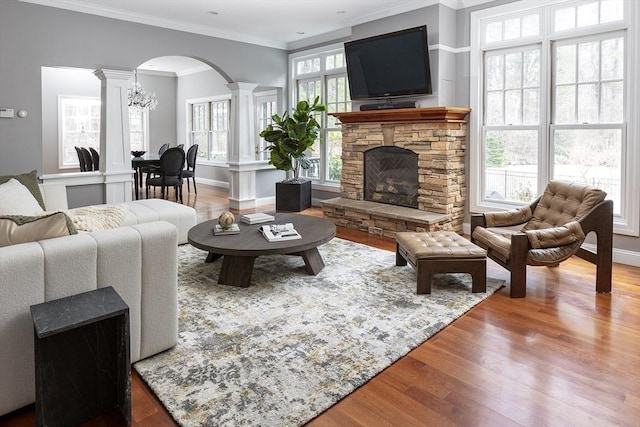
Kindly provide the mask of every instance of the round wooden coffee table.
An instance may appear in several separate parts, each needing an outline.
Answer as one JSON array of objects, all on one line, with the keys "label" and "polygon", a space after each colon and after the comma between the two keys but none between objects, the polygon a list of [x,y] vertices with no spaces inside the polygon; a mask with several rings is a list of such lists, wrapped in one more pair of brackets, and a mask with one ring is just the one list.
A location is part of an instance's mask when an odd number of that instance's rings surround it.
[{"label": "round wooden coffee table", "polygon": [[[188,233],[188,241],[192,246],[209,252],[205,262],[212,262],[223,256],[222,265],[218,280],[218,284],[246,287],[250,286],[254,261],[259,256],[278,254],[283,254],[299,256],[303,258],[308,274],[316,275],[323,269],[324,263],[317,247],[331,240],[336,234],[335,225],[327,219],[300,214],[276,213],[274,222],[250,225],[238,221],[240,233],[231,235],[214,235],[213,230],[217,220],[206,221],[191,228]],[[269,242],[264,238],[259,230],[262,225],[279,224],[291,223],[303,238],[278,242]]]}]

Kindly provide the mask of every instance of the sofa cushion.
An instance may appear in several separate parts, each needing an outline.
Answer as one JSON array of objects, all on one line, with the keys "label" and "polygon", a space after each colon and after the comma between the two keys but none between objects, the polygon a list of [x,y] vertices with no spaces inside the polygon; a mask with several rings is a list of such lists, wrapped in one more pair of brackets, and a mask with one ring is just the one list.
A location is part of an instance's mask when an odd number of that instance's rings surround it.
[{"label": "sofa cushion", "polygon": [[45,208],[45,204],[38,183],[37,170],[30,171],[32,172],[16,175],[12,175],[0,176],[0,184],[7,182],[12,178],[15,179],[26,187],[37,201],[43,211]]},{"label": "sofa cushion", "polygon": [[0,247],[58,237],[67,236],[73,234],[78,234],[70,219],[67,215],[61,212],[57,212],[41,216],[23,216],[19,215],[11,216],[0,216]]},{"label": "sofa cushion", "polygon": [[38,215],[44,212],[41,206],[29,190],[17,180],[11,177],[7,182],[0,184],[0,215]]}]

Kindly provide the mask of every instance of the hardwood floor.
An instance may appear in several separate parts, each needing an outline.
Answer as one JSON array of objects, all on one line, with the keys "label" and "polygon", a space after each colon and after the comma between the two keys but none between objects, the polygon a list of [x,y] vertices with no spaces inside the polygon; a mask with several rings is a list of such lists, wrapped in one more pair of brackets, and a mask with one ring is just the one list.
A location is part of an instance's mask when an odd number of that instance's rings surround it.
[{"label": "hardwood floor", "polygon": [[[584,426],[640,426],[640,268],[615,264],[612,294],[595,294],[595,266],[575,257],[556,268],[528,268],[527,298],[510,299],[508,285],[480,304],[308,424],[313,427],[332,426],[507,426],[515,425]],[[176,425],[161,404],[132,369],[132,426],[171,426]],[[185,202],[198,211],[198,222],[214,218],[228,208],[226,192],[199,184],[199,196],[184,192]],[[394,241],[339,227],[338,237],[389,250],[396,250]],[[35,426],[34,410],[33,405],[0,418],[0,426]],[[116,416],[112,414],[84,424],[88,426],[123,425]],[[508,272],[489,260],[487,275],[508,280]],[[313,208],[303,213],[322,216],[321,209]]]}]

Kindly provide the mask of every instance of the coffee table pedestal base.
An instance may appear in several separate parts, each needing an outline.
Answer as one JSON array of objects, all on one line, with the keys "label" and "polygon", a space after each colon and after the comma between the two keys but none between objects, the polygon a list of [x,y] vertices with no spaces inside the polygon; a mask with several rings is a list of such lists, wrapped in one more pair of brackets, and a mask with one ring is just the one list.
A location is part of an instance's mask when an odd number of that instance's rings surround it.
[{"label": "coffee table pedestal base", "polygon": [[319,252],[317,248],[314,248],[295,254],[303,257],[307,271],[307,273],[311,275],[316,275],[323,269],[325,265]]},{"label": "coffee table pedestal base", "polygon": [[[218,284],[240,287],[249,287],[251,283],[252,272],[256,256],[243,256],[223,255],[210,252],[204,262],[209,263],[213,262],[223,256],[221,269],[218,280]],[[305,264],[307,273],[311,275],[316,275],[323,269],[325,265],[317,248],[313,248],[308,250],[290,254],[291,255],[302,257]]]}]

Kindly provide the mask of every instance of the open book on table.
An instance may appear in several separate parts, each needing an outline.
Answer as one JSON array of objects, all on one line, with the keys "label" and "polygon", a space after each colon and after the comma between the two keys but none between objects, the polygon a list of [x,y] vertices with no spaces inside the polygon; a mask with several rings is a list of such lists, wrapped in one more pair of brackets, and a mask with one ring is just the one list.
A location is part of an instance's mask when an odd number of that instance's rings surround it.
[{"label": "open book on table", "polygon": [[271,242],[278,241],[301,239],[301,235],[295,230],[292,223],[287,223],[285,224],[263,225],[260,229],[261,232],[266,239]]}]

